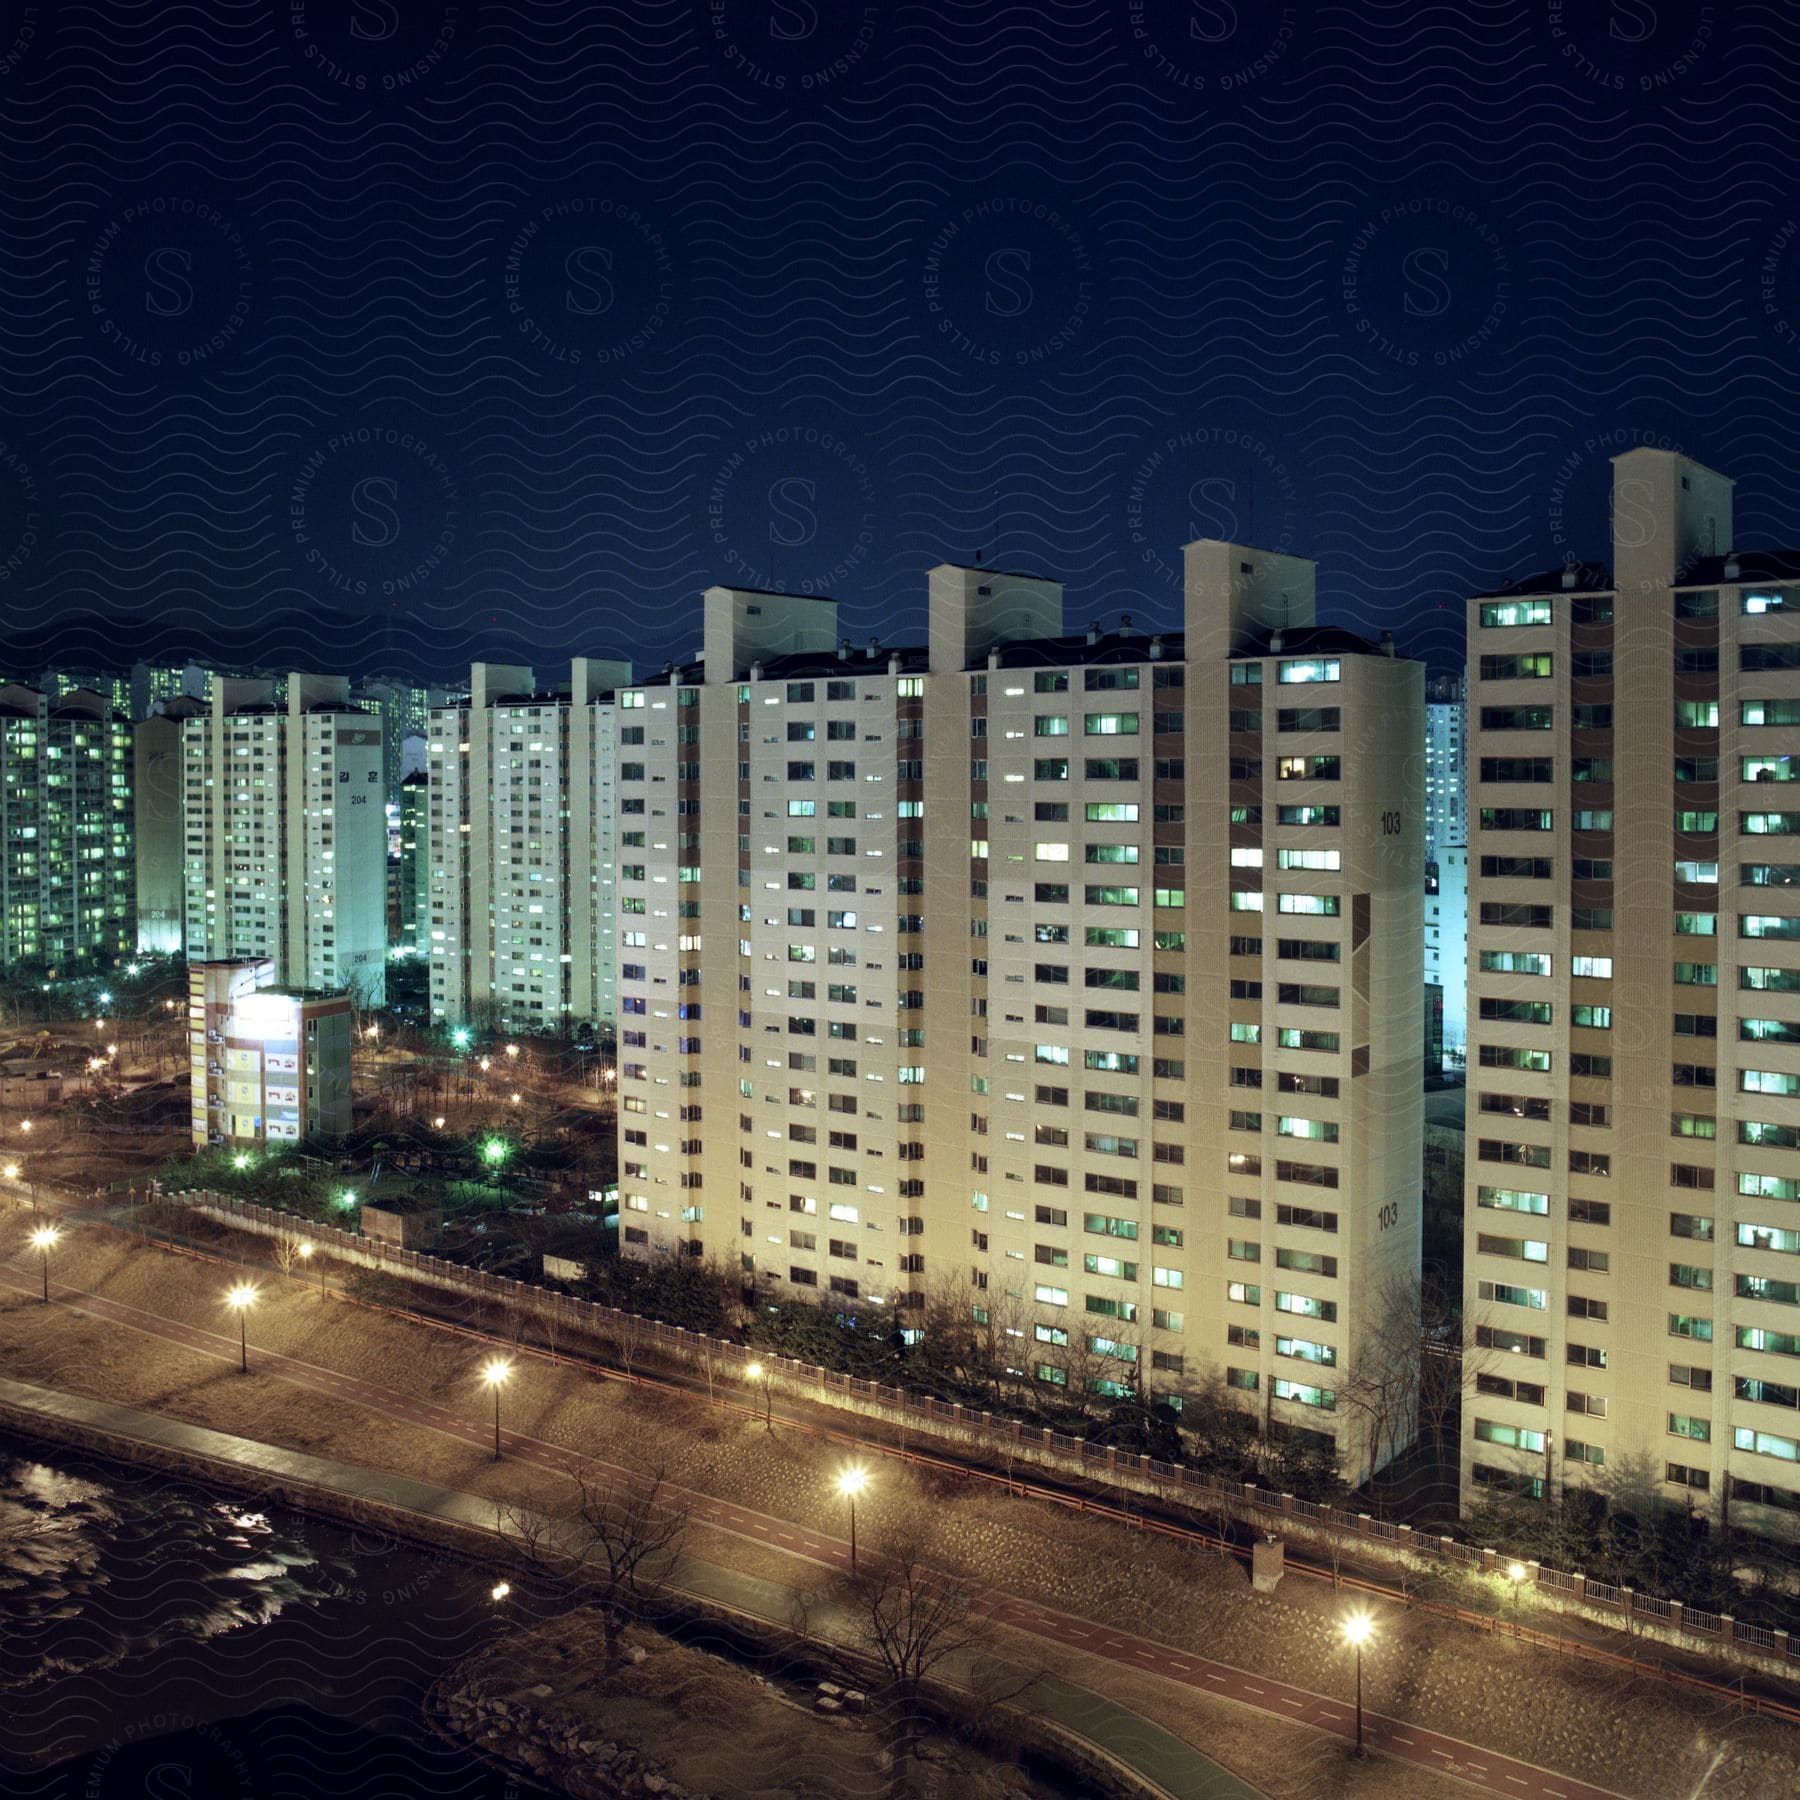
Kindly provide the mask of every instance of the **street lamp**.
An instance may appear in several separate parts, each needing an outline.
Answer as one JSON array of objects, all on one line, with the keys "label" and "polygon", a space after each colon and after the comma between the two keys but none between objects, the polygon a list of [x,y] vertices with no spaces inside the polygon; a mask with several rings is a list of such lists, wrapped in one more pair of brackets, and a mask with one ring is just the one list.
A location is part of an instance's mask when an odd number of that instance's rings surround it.
[{"label": "street lamp", "polygon": [[852,1465],[842,1470],[837,1479],[837,1491],[848,1501],[850,1534],[850,1559],[852,1571],[857,1567],[856,1496],[866,1490],[869,1478],[867,1469],[861,1465]]},{"label": "street lamp", "polygon": [[1528,1572],[1524,1564],[1518,1561],[1512,1561],[1507,1572],[1512,1586],[1513,1610],[1516,1618],[1518,1609],[1520,1585],[1526,1577]]},{"label": "street lamp", "polygon": [[0,1169],[0,1173],[7,1181],[15,1181],[19,1179],[20,1173],[20,1167],[18,1163],[9,1161]]},{"label": "street lamp", "polygon": [[257,1299],[257,1290],[255,1285],[248,1283],[240,1283],[233,1286],[226,1294],[225,1303],[238,1314],[240,1321],[240,1372],[247,1374],[247,1312]]},{"label": "street lamp", "polygon": [[505,1048],[505,1054],[510,1058],[515,1059],[520,1055],[520,1050],[518,1044],[508,1044]]},{"label": "street lamp", "polygon": [[500,1398],[501,1390],[513,1372],[513,1364],[501,1358],[494,1358],[484,1365],[481,1372],[484,1383],[492,1389],[494,1398],[494,1460],[499,1461],[501,1457],[501,1447]]},{"label": "street lamp", "polygon": [[458,1027],[452,1031],[452,1041],[455,1048],[465,1049],[469,1046],[471,1039],[471,1033],[467,1027]]},{"label": "street lamp", "polygon": [[1373,1634],[1373,1620],[1366,1612],[1352,1615],[1344,1621],[1342,1629],[1345,1640],[1354,1646],[1356,1653],[1356,1730],[1355,1755],[1360,1758],[1365,1756],[1362,1695],[1362,1657],[1363,1647]]},{"label": "street lamp", "polygon": [[251,1159],[247,1152],[239,1152],[233,1155],[232,1164],[234,1170],[241,1172],[249,1168]]},{"label": "street lamp", "polygon": [[772,1408],[771,1387],[768,1373],[759,1361],[752,1361],[745,1367],[745,1374],[748,1380],[761,1383],[765,1402],[765,1428],[772,1436]]},{"label": "street lamp", "polygon": [[43,1276],[43,1303],[49,1304],[48,1280],[48,1254],[59,1240],[61,1233],[57,1227],[51,1225],[37,1228],[30,1235],[30,1242],[40,1253]]}]

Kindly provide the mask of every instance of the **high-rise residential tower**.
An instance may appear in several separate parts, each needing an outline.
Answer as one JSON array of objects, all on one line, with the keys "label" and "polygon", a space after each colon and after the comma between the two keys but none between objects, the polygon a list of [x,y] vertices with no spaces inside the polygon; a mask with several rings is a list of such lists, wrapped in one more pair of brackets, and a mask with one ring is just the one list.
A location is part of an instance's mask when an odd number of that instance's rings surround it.
[{"label": "high-rise residential tower", "polygon": [[[517,1031],[550,1031],[613,1020],[616,953],[614,898],[615,692],[631,679],[629,663],[576,658],[568,691],[541,691],[527,667],[474,664],[469,695],[431,714],[425,852],[429,920],[421,942],[430,957],[431,1017],[440,1022],[488,1021]],[[624,726],[625,742],[643,743],[643,725]]]},{"label": "high-rise residential tower", "polygon": [[1482,1339],[1464,1412],[1464,1489],[1513,1488],[1552,1499],[1576,1486],[1614,1493],[1635,1510],[1659,1500],[1764,1529],[1792,1524],[1800,1502],[1800,907],[1790,902],[1800,865],[1783,859],[1800,817],[1782,798],[1800,769],[1800,553],[1734,551],[1732,482],[1679,454],[1641,448],[1614,459],[1612,565],[1572,564],[1469,602],[1473,774],[1466,1298]]},{"label": "high-rise residential tower", "polygon": [[368,1004],[380,1004],[385,993],[387,855],[380,720],[350,703],[346,678],[291,673],[278,703],[263,679],[214,678],[209,710],[183,723],[186,947],[190,962],[267,957],[279,985],[319,990],[352,989]]},{"label": "high-rise residential tower", "polygon": [[831,600],[709,589],[703,660],[630,697],[649,714],[649,755],[620,751],[620,1184],[626,1246],[710,1256],[774,1290],[893,1310],[903,1330],[949,1320],[1005,1335],[1025,1376],[1051,1387],[1172,1397],[1210,1380],[1274,1429],[1311,1433],[1353,1475],[1394,1453],[1409,1423],[1371,1401],[1406,1332],[1418,1266],[1422,671],[1354,634],[1314,625],[1312,565],[1238,545],[1190,545],[1185,630],[1065,630],[1059,584],[985,568],[934,569],[927,646],[863,651],[839,639]]},{"label": "high-rise residential tower", "polygon": [[18,685],[0,686],[0,967],[54,968],[63,975],[104,967],[135,947],[130,723],[99,694],[74,687],[55,694]]},{"label": "high-rise residential tower", "polygon": [[138,950],[157,954],[182,955],[185,942],[184,729],[186,720],[205,716],[205,702],[181,693],[156,699],[155,710],[132,726],[134,782],[135,870]]}]

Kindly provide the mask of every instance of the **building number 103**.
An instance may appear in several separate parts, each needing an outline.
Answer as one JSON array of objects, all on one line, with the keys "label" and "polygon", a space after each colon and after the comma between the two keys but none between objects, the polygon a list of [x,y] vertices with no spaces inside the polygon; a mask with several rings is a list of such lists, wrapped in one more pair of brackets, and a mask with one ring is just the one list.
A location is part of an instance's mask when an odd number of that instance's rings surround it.
[{"label": "building number 103", "polygon": [[1382,833],[1384,837],[1401,835],[1403,817],[1402,810],[1390,810],[1382,812],[1381,819]]},{"label": "building number 103", "polygon": [[1378,1210],[1378,1222],[1380,1229],[1385,1231],[1398,1223],[1400,1209],[1398,1201],[1382,1204]]}]

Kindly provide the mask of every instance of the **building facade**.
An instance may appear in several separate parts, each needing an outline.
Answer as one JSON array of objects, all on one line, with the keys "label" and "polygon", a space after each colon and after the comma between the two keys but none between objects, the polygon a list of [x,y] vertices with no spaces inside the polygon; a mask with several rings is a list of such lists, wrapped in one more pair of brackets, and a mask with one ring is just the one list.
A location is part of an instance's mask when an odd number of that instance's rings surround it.
[{"label": "building facade", "polygon": [[490,1022],[510,1030],[548,1032],[611,1021],[615,1015],[614,824],[616,693],[630,678],[630,664],[582,658],[573,661],[569,691],[540,691],[528,667],[475,664],[468,696],[431,714],[426,841],[431,1017],[441,1023]]},{"label": "building facade", "polygon": [[293,673],[285,679],[286,701],[276,701],[264,680],[216,677],[208,711],[183,723],[184,930],[190,962],[267,957],[280,984],[319,990],[353,989],[364,1004],[380,1005],[385,993],[387,851],[380,721],[350,703],[345,678]]},{"label": "building facade", "polygon": [[391,947],[409,954],[418,954],[428,941],[429,897],[428,883],[429,777],[422,771],[402,777],[398,806],[397,920],[390,924]]},{"label": "building facade", "polygon": [[1435,861],[1442,847],[1467,844],[1467,681],[1465,675],[1433,676],[1426,682],[1424,800],[1426,862]]},{"label": "building facade", "polygon": [[190,963],[188,974],[192,1138],[196,1148],[278,1145],[347,1134],[352,1124],[351,1059],[353,1012],[350,996],[285,990],[274,987],[275,965],[266,957]]},{"label": "building facade", "polygon": [[185,945],[184,722],[205,715],[205,705],[195,698],[180,695],[156,701],[157,709],[132,727],[137,948],[155,954],[182,955]]},{"label": "building facade", "polygon": [[1800,1017],[1800,912],[1786,903],[1800,866],[1782,859],[1800,818],[1782,799],[1800,761],[1800,553],[1734,553],[1732,482],[1686,457],[1646,448],[1614,459],[1612,566],[1571,565],[1469,602],[1473,758],[1467,1296],[1481,1338],[1473,1392],[1464,1400],[1464,1492],[1507,1487],[1555,1499],[1572,1486],[1601,1489],[1633,1507],[1669,1502],[1763,1530],[1792,1528],[1800,1496]]},{"label": "building facade", "polygon": [[57,694],[17,685],[0,686],[0,968],[41,968],[67,974],[106,967],[135,947],[131,738],[129,722],[98,693],[72,688]]},{"label": "building facade", "polygon": [[1236,545],[1191,545],[1184,632],[1065,631],[1058,583],[976,567],[933,570],[927,646],[868,652],[838,640],[834,602],[721,588],[707,591],[704,659],[620,701],[649,715],[643,756],[620,746],[620,1179],[625,1246],[712,1257],[774,1293],[813,1293],[843,1309],[891,1308],[903,1330],[957,1318],[1011,1346],[1020,1376],[1056,1388],[1173,1398],[1211,1382],[1273,1430],[1311,1433],[1353,1475],[1393,1454],[1407,1427],[1364,1403],[1412,1295],[1419,1262],[1422,816],[1422,671],[1351,634],[1314,626],[1312,565]]}]

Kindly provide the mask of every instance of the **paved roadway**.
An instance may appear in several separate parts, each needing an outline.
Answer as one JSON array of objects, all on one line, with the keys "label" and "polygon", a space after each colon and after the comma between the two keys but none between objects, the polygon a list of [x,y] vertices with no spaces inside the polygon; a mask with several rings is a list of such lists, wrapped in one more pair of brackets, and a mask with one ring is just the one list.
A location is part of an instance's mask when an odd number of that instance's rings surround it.
[{"label": "paved roadway", "polygon": [[[1071,1648],[1348,1739],[1355,1735],[1355,1709],[1345,1702],[1166,1646],[1139,1636],[996,1592],[986,1595],[987,1608],[998,1622]],[[1549,1800],[1619,1800],[1612,1792],[1413,1724],[1364,1709],[1365,1740],[1371,1749],[1430,1768],[1489,1792],[1509,1796],[1545,1796]],[[261,1350],[251,1356],[253,1371],[481,1446],[492,1446],[493,1426],[358,1377]],[[681,1490],[696,1520],[839,1572],[849,1567],[847,1542],[706,1494]],[[52,1299],[100,1319],[236,1364],[240,1347],[227,1337],[51,1281]],[[583,1461],[561,1447],[502,1429],[506,1455],[564,1471]],[[0,1283],[27,1295],[39,1291],[37,1274],[11,1263],[0,1271]],[[1184,1791],[1222,1793],[1216,1785],[1192,1789]]]}]

